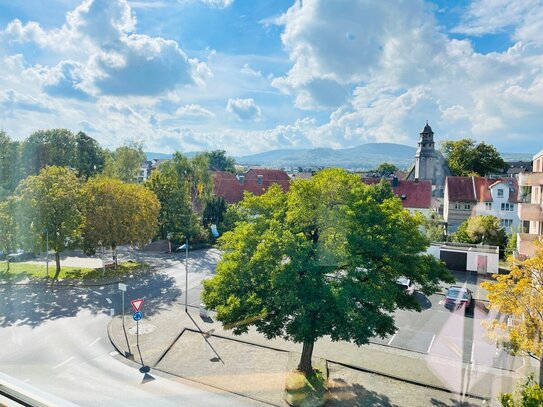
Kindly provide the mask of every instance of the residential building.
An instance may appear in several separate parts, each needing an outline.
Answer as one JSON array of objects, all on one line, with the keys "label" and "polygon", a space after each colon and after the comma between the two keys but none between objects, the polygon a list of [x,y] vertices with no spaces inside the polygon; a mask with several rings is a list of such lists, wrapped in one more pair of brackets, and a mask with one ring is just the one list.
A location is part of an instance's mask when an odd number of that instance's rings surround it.
[{"label": "residential building", "polygon": [[290,184],[290,178],[286,172],[282,170],[258,168],[251,168],[244,174],[237,176],[231,173],[220,171],[214,172],[214,191],[217,196],[222,196],[228,204],[236,203],[242,201],[245,190],[255,195],[260,195],[267,191],[270,186],[274,184],[279,184],[284,192],[288,191]]},{"label": "residential building", "polygon": [[443,215],[447,225],[449,233],[455,232],[462,223],[472,216],[479,215],[491,215],[500,219],[502,227],[510,234],[518,230],[520,225],[520,221],[517,212],[517,208],[519,201],[519,188],[516,178],[456,177],[447,177],[445,182],[444,201],[444,210]]},{"label": "residential building", "polygon": [[436,197],[443,197],[445,181],[446,177],[453,175],[444,157],[439,151],[435,149],[434,133],[426,121],[426,124],[421,132],[419,133],[420,137],[418,144],[418,148],[415,155],[415,166],[408,172],[406,180],[430,180],[432,187],[432,194]]},{"label": "residential building", "polygon": [[517,249],[520,256],[531,257],[535,254],[534,240],[542,240],[543,232],[543,149],[533,157],[533,172],[527,172],[519,173],[519,184],[522,190],[522,201],[519,206],[518,211],[518,215],[522,223],[521,231],[518,235],[517,244]]},{"label": "residential building", "polygon": [[142,183],[143,182],[147,180],[153,171],[159,167],[162,163],[168,161],[167,159],[151,159],[153,160],[146,161],[141,164],[140,168],[140,172],[138,176],[138,182]]},{"label": "residential building", "polygon": [[[432,185],[430,180],[400,180],[394,176],[389,178],[385,178],[390,184],[395,195],[400,198],[403,207],[411,212],[419,212],[428,217],[432,211],[431,207],[432,201]],[[370,185],[379,183],[382,178],[372,177],[370,178],[362,178],[362,181],[366,184]]]}]

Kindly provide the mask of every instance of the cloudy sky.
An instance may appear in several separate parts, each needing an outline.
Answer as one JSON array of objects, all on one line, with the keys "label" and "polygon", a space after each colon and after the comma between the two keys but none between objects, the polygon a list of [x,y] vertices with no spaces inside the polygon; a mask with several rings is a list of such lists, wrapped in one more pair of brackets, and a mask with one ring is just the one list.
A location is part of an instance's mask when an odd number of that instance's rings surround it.
[{"label": "cloudy sky", "polygon": [[437,140],[470,137],[496,145],[500,151],[534,153],[543,149],[543,0],[374,1],[376,0],[46,0],[0,0],[0,127],[15,139],[23,139],[37,129],[61,127],[85,132],[110,149],[132,139],[144,141],[147,151],[163,152],[226,149],[230,154],[241,155],[279,148],[326,147],[352,147],[369,142],[396,142],[415,146],[426,119],[434,129]]}]

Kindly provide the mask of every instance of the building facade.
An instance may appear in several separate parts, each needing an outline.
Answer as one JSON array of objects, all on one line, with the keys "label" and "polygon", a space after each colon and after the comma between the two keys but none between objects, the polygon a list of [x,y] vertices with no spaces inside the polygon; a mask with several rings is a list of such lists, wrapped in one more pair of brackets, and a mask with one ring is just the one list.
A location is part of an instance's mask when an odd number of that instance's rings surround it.
[{"label": "building facade", "polygon": [[537,240],[542,240],[543,232],[543,149],[533,157],[533,172],[525,172],[519,174],[519,183],[523,197],[518,209],[518,215],[521,221],[521,233],[518,234],[517,243],[517,250],[520,256],[531,257],[535,254],[535,249],[534,242]]},{"label": "building facade", "polygon": [[500,219],[501,226],[510,234],[519,230],[520,226],[520,220],[518,215],[519,193],[519,187],[516,178],[456,177],[446,177],[444,196],[444,216],[449,233],[455,232],[462,223],[472,216],[480,215],[485,216],[491,215]]}]

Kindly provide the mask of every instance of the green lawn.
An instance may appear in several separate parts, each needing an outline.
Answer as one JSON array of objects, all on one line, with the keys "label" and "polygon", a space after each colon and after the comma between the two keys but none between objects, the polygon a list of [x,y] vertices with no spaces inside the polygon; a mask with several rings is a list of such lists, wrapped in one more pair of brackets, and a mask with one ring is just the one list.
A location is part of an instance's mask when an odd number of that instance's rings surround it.
[{"label": "green lawn", "polygon": [[321,371],[315,370],[313,373],[306,376],[298,371],[294,370],[287,373],[285,399],[290,406],[299,407],[322,407],[326,402],[327,389],[326,386],[326,380]]},{"label": "green lawn", "polygon": [[[10,262],[10,271],[7,271],[7,261],[0,261],[0,279],[11,279],[20,280],[26,278],[44,278],[46,275],[46,269],[45,265],[22,262]],[[84,279],[99,279],[103,277],[103,272],[102,268],[95,269],[89,268],[63,266],[59,275],[59,279],[81,280]],[[131,261],[127,261],[119,263],[117,270],[111,269],[106,269],[106,276],[129,274],[140,269],[150,267],[143,263],[139,263]],[[49,268],[49,277],[53,276],[55,272],[55,263],[50,261]]]}]

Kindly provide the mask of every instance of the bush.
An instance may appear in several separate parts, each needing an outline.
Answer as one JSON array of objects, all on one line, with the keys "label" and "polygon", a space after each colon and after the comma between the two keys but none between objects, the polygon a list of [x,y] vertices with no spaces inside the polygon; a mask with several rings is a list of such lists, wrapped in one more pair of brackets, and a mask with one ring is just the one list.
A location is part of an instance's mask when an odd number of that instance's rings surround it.
[{"label": "bush", "polygon": [[526,382],[517,388],[514,393],[504,393],[500,395],[500,402],[503,407],[541,407],[543,404],[543,389],[536,383],[535,383],[532,374],[527,378]]}]

